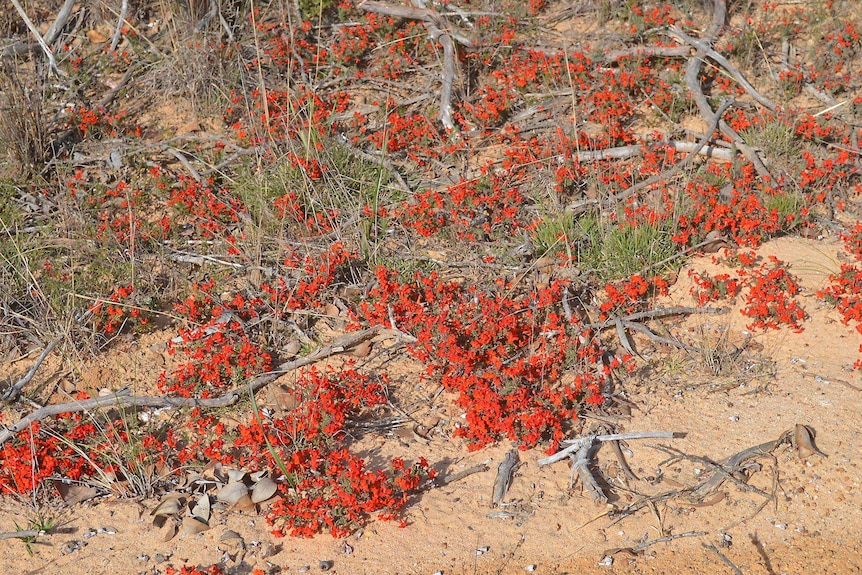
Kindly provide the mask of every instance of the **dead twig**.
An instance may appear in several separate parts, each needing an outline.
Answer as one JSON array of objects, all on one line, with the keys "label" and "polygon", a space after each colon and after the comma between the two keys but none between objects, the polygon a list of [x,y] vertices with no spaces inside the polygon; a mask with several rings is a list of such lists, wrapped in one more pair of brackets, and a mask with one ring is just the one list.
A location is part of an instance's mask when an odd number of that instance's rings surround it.
[{"label": "dead twig", "polygon": [[489,467],[485,464],[479,464],[453,474],[448,474],[444,477],[435,479],[419,489],[420,492],[443,487],[474,474],[488,471]]},{"label": "dead twig", "polygon": [[672,24],[669,28],[670,35],[678,40],[687,44],[697,49],[698,53],[706,56],[718,64],[723,68],[759,103],[773,112],[778,108],[773,102],[759,93],[729,61],[723,56],[714,50],[708,43],[689,36],[676,26]]},{"label": "dead twig", "polygon": [[38,530],[21,530],[23,531],[7,532],[0,533],[0,540],[19,538],[37,537],[48,533],[46,531]]},{"label": "dead twig", "polygon": [[613,434],[599,435],[595,434],[572,440],[565,440],[561,443],[568,444],[564,449],[548,457],[540,459],[536,462],[540,466],[548,465],[562,460],[568,457],[573,453],[585,446],[591,446],[596,442],[601,442],[625,440],[656,438],[677,438],[685,436],[676,432],[660,431],[658,432],[640,432]]},{"label": "dead twig", "polygon": [[[604,149],[578,152],[575,156],[576,161],[583,163],[613,159],[626,159],[642,155],[645,145],[630,145]],[[704,146],[697,150],[697,154],[726,161],[732,160],[735,155],[731,149],[716,148],[712,146]],[[680,152],[689,153],[698,148],[698,144],[694,142],[668,141],[657,144],[657,146],[668,146]]]},{"label": "dead twig", "polygon": [[444,127],[451,131],[455,131],[455,126],[452,117],[452,91],[456,70],[456,53],[453,38],[457,39],[463,46],[472,47],[473,43],[469,39],[450,31],[439,13],[424,6],[424,0],[413,0],[414,6],[400,6],[372,0],[365,0],[356,7],[369,12],[422,21],[432,40],[440,43],[443,49],[443,68],[442,87],[440,97],[440,120]]},{"label": "dead twig", "polygon": [[122,0],[121,7],[116,27],[111,41],[110,48],[111,53],[115,51],[119,42],[122,32],[123,26],[125,22],[128,9],[128,0]]},{"label": "dead twig", "polygon": [[717,555],[720,560],[730,567],[733,571],[735,575],[743,575],[743,572],[729,559],[713,544],[703,544],[703,547],[711,551]]},{"label": "dead twig", "polygon": [[21,17],[28,29],[38,42],[50,64],[50,68],[57,76],[66,77],[67,75],[62,71],[58,67],[52,51],[45,38],[39,32],[25,11],[19,0],[11,0],[14,7]]},{"label": "dead twig", "polygon": [[622,201],[655,184],[669,180],[689,165],[697,155],[707,144],[712,138],[714,132],[722,120],[723,115],[726,111],[733,103],[733,101],[724,101],[714,115],[705,133],[692,151],[687,154],[683,160],[666,170],[632,186],[625,190],[608,198],[605,202],[605,207],[610,207],[611,203]]},{"label": "dead twig", "polygon": [[653,319],[678,315],[703,314],[726,314],[728,310],[724,308],[700,307],[670,307],[629,314],[628,315],[583,325],[582,329],[601,330],[616,326],[616,321],[628,322],[632,322],[649,319]]},{"label": "dead twig", "polygon": [[491,507],[497,507],[503,500],[511,485],[514,473],[519,466],[518,449],[511,449],[506,455],[503,461],[499,464],[497,474],[494,483],[491,503]]},{"label": "dead twig", "polygon": [[58,344],[62,340],[62,336],[52,341],[48,345],[43,351],[32,366],[22,378],[5,391],[0,399],[4,401],[11,402],[17,400],[20,395],[22,389],[32,380],[42,363]]},{"label": "dead twig", "polygon": [[585,444],[579,446],[577,452],[569,455],[572,464],[569,490],[573,487],[575,473],[578,476],[585,490],[590,496],[594,503],[598,504],[607,503],[608,499],[602,490],[589,468],[590,453],[592,448],[592,443]]},{"label": "dead twig", "polygon": [[605,557],[611,556],[624,551],[634,554],[638,554],[648,547],[657,544],[672,541],[678,539],[690,537],[700,537],[708,534],[708,532],[692,532],[694,531],[670,535],[661,537],[645,542],[633,547],[618,548],[608,549],[601,554]]}]

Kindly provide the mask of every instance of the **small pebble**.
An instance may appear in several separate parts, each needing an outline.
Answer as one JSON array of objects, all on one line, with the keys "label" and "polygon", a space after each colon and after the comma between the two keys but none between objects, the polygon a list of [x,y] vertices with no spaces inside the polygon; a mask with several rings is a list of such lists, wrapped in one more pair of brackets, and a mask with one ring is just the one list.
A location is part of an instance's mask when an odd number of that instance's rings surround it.
[{"label": "small pebble", "polygon": [[489,551],[491,547],[487,546],[482,546],[484,547],[477,548],[476,551],[476,555],[479,556]]},{"label": "small pebble", "polygon": [[612,556],[606,556],[600,561],[598,563],[599,566],[608,567],[612,566],[614,561],[614,560]]},{"label": "small pebble", "polygon": [[143,555],[140,555],[136,558],[137,560],[142,562],[146,562],[150,560],[150,556],[145,554],[141,554]]},{"label": "small pebble", "polygon": [[301,573],[305,573],[309,571],[310,570],[310,566],[306,565],[298,568],[298,572]]},{"label": "small pebble", "polygon": [[70,554],[75,552],[81,549],[86,546],[86,542],[82,541],[73,540],[68,542],[60,549],[63,554]]},{"label": "small pebble", "polygon": [[321,571],[329,571],[334,565],[334,561],[328,560],[324,560],[319,562],[319,567]]},{"label": "small pebble", "polygon": [[535,564],[530,564],[525,567],[524,570],[528,572],[533,572],[537,569],[537,565]]}]

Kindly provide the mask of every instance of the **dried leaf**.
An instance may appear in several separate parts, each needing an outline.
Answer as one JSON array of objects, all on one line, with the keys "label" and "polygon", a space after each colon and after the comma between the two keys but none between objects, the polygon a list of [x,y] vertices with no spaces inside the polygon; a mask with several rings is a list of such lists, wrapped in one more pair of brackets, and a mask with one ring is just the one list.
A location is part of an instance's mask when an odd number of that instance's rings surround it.
[{"label": "dried leaf", "polygon": [[158,517],[162,516],[169,516],[178,514],[182,509],[185,499],[185,497],[177,493],[170,493],[165,496],[162,501],[149,515]]},{"label": "dried leaf", "polygon": [[301,350],[302,346],[301,342],[297,339],[293,339],[287,343],[284,348],[280,349],[281,353],[280,355],[286,359],[289,359],[297,356]]},{"label": "dried leaf", "polygon": [[373,344],[371,341],[364,341],[355,346],[352,350],[351,353],[352,356],[358,358],[363,358],[368,356],[372,350]]},{"label": "dried leaf", "polygon": [[228,483],[228,477],[224,473],[222,464],[220,463],[216,463],[212,470],[214,476],[219,482],[224,483]]},{"label": "dried leaf", "polygon": [[815,431],[809,426],[801,424],[796,424],[793,437],[793,445],[799,457],[803,459],[815,454],[825,457],[826,455],[818,449],[814,443]]},{"label": "dried leaf", "polygon": [[245,471],[234,469],[228,470],[228,477],[230,482],[243,482],[247,474]]},{"label": "dried leaf", "polygon": [[78,484],[74,484],[66,483],[60,480],[54,480],[53,483],[64,502],[69,506],[90,499],[97,496],[99,492],[95,487]]},{"label": "dried leaf", "polygon": [[639,355],[635,351],[633,346],[633,342],[623,326],[622,322],[618,319],[615,320],[617,336],[625,350],[632,356]]},{"label": "dried leaf", "polygon": [[195,517],[187,516],[183,518],[182,527],[182,533],[188,535],[194,535],[209,530],[210,526],[205,522]]},{"label": "dried leaf", "polygon": [[232,508],[238,511],[251,511],[256,509],[255,503],[253,502],[251,497],[247,494],[245,494],[236,501],[232,506]]},{"label": "dried leaf", "polygon": [[251,499],[254,504],[260,503],[269,499],[277,492],[277,484],[272,479],[265,477],[255,484],[251,495]]},{"label": "dried leaf", "polygon": [[207,522],[209,521],[211,513],[211,508],[208,494],[204,493],[200,497],[197,503],[191,511],[193,516]]},{"label": "dried leaf", "polygon": [[[172,521],[168,527],[163,537],[163,541],[167,542],[174,538],[178,531],[179,527],[176,522]],[[167,519],[162,517],[161,519]]]},{"label": "dried leaf", "polygon": [[218,491],[217,495],[217,499],[229,505],[235,505],[242,497],[247,495],[248,489],[245,484],[238,482],[231,482]]}]

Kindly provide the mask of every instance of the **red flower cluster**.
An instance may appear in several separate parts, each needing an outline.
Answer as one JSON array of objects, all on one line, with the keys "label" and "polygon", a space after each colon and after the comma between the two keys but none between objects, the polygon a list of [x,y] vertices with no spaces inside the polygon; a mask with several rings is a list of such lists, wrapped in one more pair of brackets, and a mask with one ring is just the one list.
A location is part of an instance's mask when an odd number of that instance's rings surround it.
[{"label": "red flower cluster", "polygon": [[269,522],[279,525],[276,534],[311,536],[326,528],[335,536],[343,536],[365,523],[371,514],[378,513],[382,520],[394,519],[407,501],[407,494],[418,486],[423,476],[434,476],[424,458],[408,468],[401,459],[392,460],[389,471],[366,469],[366,462],[340,445],[349,419],[372,407],[386,403],[385,379],[377,380],[349,368],[338,371],[331,368],[324,374],[313,368],[303,372],[292,386],[296,407],[283,416],[266,421],[261,417],[250,424],[237,426],[231,447],[227,448],[225,438],[216,439],[203,451],[208,457],[247,469],[274,469],[282,475],[281,498],[274,503],[267,515]]},{"label": "red flower cluster", "polygon": [[698,305],[702,306],[711,302],[726,299],[732,300],[739,294],[743,286],[743,284],[740,278],[734,278],[729,274],[719,274],[713,277],[709,274],[705,272],[699,273],[690,269],[688,273],[695,285],[691,288],[690,292],[696,301]]},{"label": "red flower cluster", "polygon": [[[842,264],[839,273],[828,276],[830,285],[817,293],[818,297],[835,306],[842,316],[842,323],[847,326],[852,322],[858,333],[862,334],[862,270],[859,263],[854,264]],[[862,223],[857,222],[852,230],[842,235],[845,249],[851,253],[858,262],[862,262]],[[854,369],[862,369],[862,359],[857,359],[854,363]],[[862,344],[859,351],[862,352]]]},{"label": "red flower cluster", "polygon": [[[616,359],[603,366],[601,345],[574,319],[569,321],[562,314],[563,283],[556,281],[545,287],[517,297],[501,280],[493,291],[443,281],[434,273],[427,275],[417,273],[411,281],[402,281],[391,271],[378,267],[377,283],[361,306],[360,317],[373,325],[389,325],[391,320],[417,337],[418,343],[409,346],[410,353],[428,366],[428,373],[437,376],[447,390],[459,394],[455,402],[465,410],[466,424],[455,432],[471,441],[471,449],[476,449],[505,437],[529,447],[548,440],[553,451],[576,418],[584,402],[596,404],[603,402],[601,391],[607,375],[622,364]],[[574,375],[563,385],[562,378],[568,370]]]},{"label": "red flower cluster", "polygon": [[[144,327],[148,324],[149,320],[139,307],[134,306],[131,296],[134,290],[132,284],[115,289],[106,300],[98,300],[88,309],[92,313],[96,331],[106,334],[113,334],[125,328],[136,326]],[[117,305],[121,303],[126,305]]]},{"label": "red flower cluster", "polygon": [[801,324],[808,316],[798,301],[792,297],[799,293],[800,289],[795,277],[784,267],[782,262],[771,255],[768,263],[764,263],[758,268],[747,272],[746,282],[748,290],[744,297],[745,305],[740,311],[743,315],[756,320],[747,326],[749,329],[768,328],[777,329],[782,324],[789,325],[798,333],[804,329]]}]

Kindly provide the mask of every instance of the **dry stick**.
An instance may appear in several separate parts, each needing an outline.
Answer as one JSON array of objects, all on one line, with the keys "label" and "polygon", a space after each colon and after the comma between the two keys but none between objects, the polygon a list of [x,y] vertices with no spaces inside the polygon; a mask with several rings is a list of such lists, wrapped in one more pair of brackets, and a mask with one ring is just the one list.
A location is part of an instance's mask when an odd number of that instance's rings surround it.
[{"label": "dry stick", "polygon": [[114,395],[47,406],[32,412],[14,424],[0,431],[0,446],[33,423],[55,415],[84,411],[97,408],[119,406],[160,408],[167,407],[184,407],[217,408],[233,405],[241,398],[264,387],[281,376],[303,366],[309,365],[355,346],[374,337],[379,333],[385,331],[382,326],[376,326],[362,331],[341,336],[328,345],[298,359],[281,364],[277,370],[258,375],[249,382],[218,397],[202,399],[195,398],[136,396],[129,395],[128,391],[121,391]]},{"label": "dry stick", "polygon": [[46,42],[46,41],[38,31],[35,26],[18,0],[10,0],[29,30],[34,36],[45,54],[49,62],[51,70],[55,72],[59,76],[66,77],[66,74],[59,69],[51,49]]},{"label": "dry stick", "polygon": [[[702,63],[701,54],[699,53],[689,59],[686,70],[685,79],[691,93],[702,115],[707,118],[712,118],[713,112],[699,84],[698,77]],[[773,179],[769,171],[754,149],[744,142],[740,135],[724,121],[719,121],[719,128],[724,135],[734,142],[742,154],[754,165],[761,177]]]},{"label": "dry stick", "polygon": [[123,24],[125,22],[128,9],[128,0],[122,0],[120,12],[117,24],[110,46],[110,50],[111,52],[115,51],[121,36]]},{"label": "dry stick", "polygon": [[172,155],[188,170],[191,175],[198,183],[202,183],[202,178],[199,172],[194,168],[186,157],[184,153],[177,149],[172,147],[169,147],[165,150]]},{"label": "dry stick", "polygon": [[76,0],[66,0],[57,15],[54,21],[49,28],[44,37],[46,44],[51,45],[57,38],[62,30],[66,25],[72,13]]},{"label": "dry stick", "polygon": [[638,478],[631,469],[621,449],[619,441],[611,441],[610,443],[613,452],[626,479],[632,481],[638,481]]},{"label": "dry stick", "polygon": [[676,26],[670,26],[669,31],[671,35],[679,40],[696,48],[699,53],[708,57],[724,68],[757,102],[774,112],[778,108],[773,102],[758,92],[732,64],[727,59],[712,48],[708,43],[689,36]]},{"label": "dry stick", "polygon": [[[411,19],[421,20],[432,40],[439,42],[443,49],[444,54],[442,87],[440,99],[441,103],[440,122],[449,130],[454,131],[455,127],[452,117],[451,95],[456,71],[455,64],[456,58],[453,34],[443,29],[446,25],[438,13],[423,6],[416,7],[400,6],[372,0],[366,0],[359,4],[358,8],[370,12]],[[464,45],[469,47],[473,45],[469,39],[456,35],[456,39]],[[422,0],[414,0],[415,4],[420,4]]]},{"label": "dry stick", "polygon": [[644,325],[628,321],[619,321],[625,327],[639,332],[644,334],[652,341],[658,343],[675,347],[696,353],[702,351],[698,348],[674,339],[657,335]]},{"label": "dry stick", "polygon": [[26,385],[32,380],[42,363],[58,344],[62,340],[62,336],[49,343],[25,375],[17,382],[5,391],[1,399],[5,401],[15,401],[19,396],[22,389]]},{"label": "dry stick", "polygon": [[743,575],[743,572],[731,561],[720,551],[719,551],[715,545],[711,544],[703,544],[703,547],[715,553],[719,558],[723,562],[730,567],[733,571],[735,575]]},{"label": "dry stick", "polygon": [[571,489],[574,483],[574,475],[577,474],[584,488],[595,504],[607,503],[608,499],[601,489],[592,473],[589,469],[589,456],[592,444],[584,444],[573,454],[569,456],[572,462],[571,475],[569,489]]},{"label": "dry stick", "polygon": [[[672,455],[671,461],[682,459],[711,467],[714,472],[708,479],[699,485],[688,490],[692,502],[704,503],[705,498],[712,494],[723,481],[729,479],[743,491],[752,492],[764,497],[767,501],[771,501],[773,496],[739,479],[732,474],[738,471],[738,466],[743,460],[739,461],[736,465],[729,467],[729,463],[721,464],[704,457],[690,455],[666,446],[649,446]],[[744,451],[744,453],[761,448],[762,445]],[[748,457],[765,453],[758,450],[755,454],[748,454]]]},{"label": "dry stick", "polygon": [[391,160],[384,155],[376,155],[368,153],[351,144],[348,139],[340,143],[352,154],[363,160],[370,162],[383,167],[393,175],[400,190],[411,196],[414,194],[406,181],[391,161]]},{"label": "dry stick", "polygon": [[[642,155],[644,147],[643,145],[631,145],[605,149],[580,152],[573,157],[580,163],[613,159],[625,159]],[[711,146],[704,146],[699,149],[697,153],[712,158],[730,161],[734,156],[733,150],[727,149],[715,148]],[[660,144],[671,147],[680,152],[689,153],[698,148],[698,144],[694,142],[668,141]]]},{"label": "dry stick", "polygon": [[681,437],[679,433],[661,431],[659,432],[640,432],[600,435],[590,435],[573,440],[566,440],[562,442],[569,444],[566,448],[548,457],[540,459],[536,462],[540,466],[548,465],[562,460],[568,457],[573,453],[585,446],[590,447],[596,442],[601,442],[625,440],[655,438],[670,438]]},{"label": "dry stick", "polygon": [[514,473],[519,466],[518,449],[511,449],[506,455],[504,459],[499,465],[492,491],[491,507],[496,507],[502,503],[511,485]]},{"label": "dry stick", "polygon": [[421,492],[443,487],[477,473],[488,471],[489,467],[485,464],[478,464],[454,474],[448,474],[445,477],[433,480],[418,490]]},{"label": "dry stick", "polygon": [[623,191],[608,198],[605,203],[605,207],[610,207],[611,202],[618,202],[626,199],[634,195],[640,191],[660,182],[668,180],[685,168],[692,162],[694,158],[708,143],[721,120],[724,113],[733,103],[733,100],[723,102],[719,108],[714,114],[710,123],[706,131],[695,147],[683,160],[664,172],[653,176]]},{"label": "dry stick", "polygon": [[47,531],[33,530],[23,530],[21,531],[0,533],[0,540],[10,539],[15,538],[20,538],[35,537],[47,534]]},{"label": "dry stick", "polygon": [[681,57],[690,55],[690,48],[683,46],[674,46],[670,47],[662,46],[641,46],[622,50],[618,50],[609,52],[604,55],[604,62],[609,63],[616,62],[619,58],[630,57],[652,58],[655,57]]},{"label": "dry stick", "polygon": [[724,480],[737,470],[740,465],[750,458],[769,453],[789,439],[791,431],[788,431],[781,435],[778,439],[745,449],[731,456],[719,469],[726,473],[718,473],[714,475],[707,481],[703,484],[699,486],[693,491],[693,495],[699,499],[705,498],[719,487]]},{"label": "dry stick", "polygon": [[636,546],[632,550],[636,553],[654,544],[672,541],[676,539],[688,537],[700,537],[708,534],[708,532],[686,532],[662,537],[649,541],[647,541]]},{"label": "dry stick", "polygon": [[677,315],[700,314],[722,314],[727,313],[728,309],[724,308],[700,307],[670,307],[635,313],[598,322],[582,325],[584,329],[602,330],[611,327],[615,327],[617,321],[630,322],[647,319],[652,319]]}]

